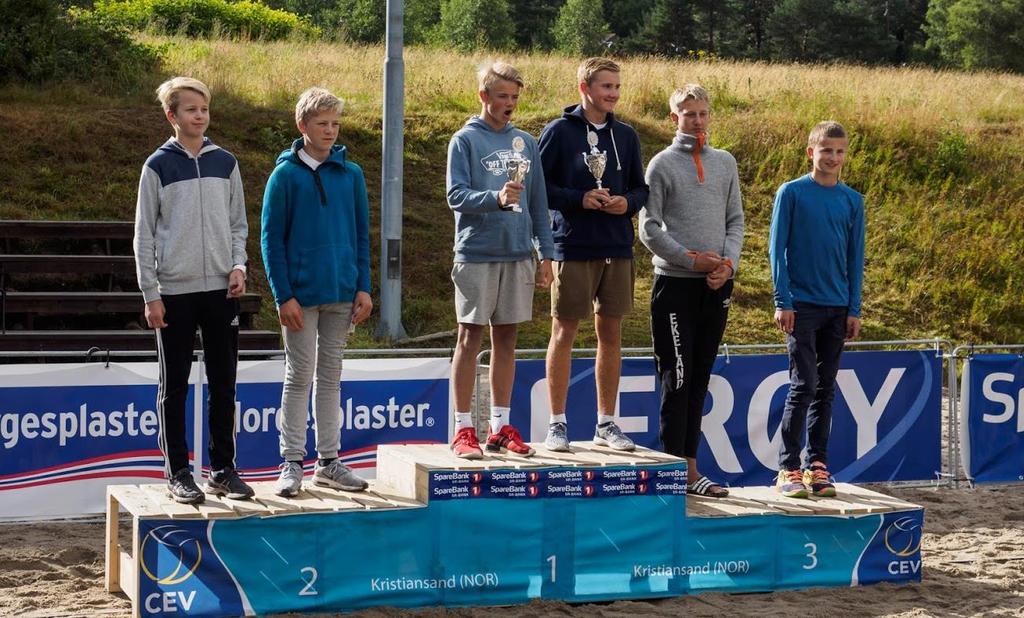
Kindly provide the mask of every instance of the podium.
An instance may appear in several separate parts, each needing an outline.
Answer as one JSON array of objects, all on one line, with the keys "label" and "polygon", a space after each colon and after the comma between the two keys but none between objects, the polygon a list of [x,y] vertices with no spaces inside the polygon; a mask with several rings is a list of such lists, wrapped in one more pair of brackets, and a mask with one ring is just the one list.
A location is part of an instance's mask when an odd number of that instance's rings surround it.
[{"label": "podium", "polygon": [[[782,498],[770,487],[734,488],[726,500],[685,495],[686,461],[643,448],[625,454],[580,441],[567,453],[553,453],[536,444],[536,456],[525,458],[510,454],[466,461],[452,456],[446,445],[386,445],[378,447],[377,478],[366,492],[350,493],[314,487],[308,478],[298,498],[286,499],[272,494],[272,483],[254,483],[255,499],[238,502],[209,496],[202,506],[179,505],[170,500],[163,485],[113,486],[108,489],[106,586],[110,592],[122,591],[131,599],[134,615],[214,616],[306,611],[347,611],[377,606],[417,607],[516,604],[539,598],[576,602],[665,597],[709,591],[739,592],[921,580],[920,546],[924,510],[916,505],[850,485],[838,485],[838,498],[801,500]],[[130,513],[132,532],[123,549],[119,542],[120,510]]]}]

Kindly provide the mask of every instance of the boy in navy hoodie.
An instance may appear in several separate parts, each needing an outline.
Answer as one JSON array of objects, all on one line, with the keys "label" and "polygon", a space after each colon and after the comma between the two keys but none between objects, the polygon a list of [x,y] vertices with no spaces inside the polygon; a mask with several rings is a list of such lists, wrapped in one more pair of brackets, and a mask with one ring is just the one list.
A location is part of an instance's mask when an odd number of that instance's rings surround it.
[{"label": "boy in navy hoodie", "polygon": [[[543,174],[536,142],[529,134],[513,127],[510,121],[524,83],[516,68],[498,61],[480,71],[478,95],[482,105],[480,116],[474,116],[450,139],[446,182],[448,206],[454,211],[455,225],[454,265],[452,270],[459,336],[451,365],[457,428],[451,447],[456,456],[473,460],[483,457],[470,411],[475,379],[475,365],[485,325],[490,325],[491,349],[490,375],[491,399],[490,433],[485,446],[489,452],[510,452],[524,456],[533,455],[533,450],[509,422],[511,391],[514,377],[517,324],[532,319],[533,288],[550,286],[553,249]],[[523,178],[510,173],[510,169],[527,172]],[[538,270],[533,252],[540,253],[541,262]]]},{"label": "boy in navy hoodie", "polygon": [[[632,219],[647,201],[648,189],[644,176],[639,139],[635,130],[612,114],[620,93],[620,67],[608,58],[588,58],[579,66],[576,80],[582,103],[565,108],[563,116],[549,123],[541,133],[539,143],[552,222],[555,252],[551,301],[552,329],[546,361],[551,417],[545,446],[554,451],[569,451],[565,410],[571,367],[572,346],[581,320],[594,314],[598,346],[595,371],[597,397],[597,420],[593,443],[621,450],[633,450],[635,444],[615,423],[621,364],[621,322],[632,309],[635,268],[633,257],[634,231]],[[587,154],[605,159],[604,170],[588,167]]]},{"label": "boy in navy hoodie", "polygon": [[[782,443],[776,487],[786,497],[836,496],[826,464],[835,381],[844,344],[859,335],[865,240],[865,218],[863,196],[839,180],[849,141],[841,124],[828,120],[815,126],[808,137],[807,155],[812,161],[812,172],[782,185],[776,195],[770,230],[769,251],[774,286],[775,322],[786,335],[790,364],[790,384],[780,428]],[[807,434],[806,466],[801,470],[801,450],[806,420]]]},{"label": "boy in navy hoodie", "polygon": [[278,496],[297,496],[302,483],[311,382],[313,386],[317,458],[313,476],[314,484],[349,491],[362,491],[368,485],[339,460],[341,419],[340,384],[343,351],[352,327],[368,318],[371,311],[368,198],[362,168],[347,159],[345,146],[336,145],[343,102],[326,90],[314,87],[303,92],[296,106],[295,120],[302,137],[280,155],[266,186],[263,205],[261,247],[267,275],[277,305],[286,352],[286,371],[282,396],[279,445],[283,461],[275,489]]},{"label": "boy in navy hoodie", "polygon": [[140,179],[133,241],[139,286],[143,294],[147,324],[156,330],[159,370],[157,409],[160,421],[159,446],[164,455],[169,494],[178,503],[196,504],[205,501],[189,470],[187,438],[185,434],[185,405],[197,326],[201,330],[209,388],[208,409],[210,433],[209,452],[212,471],[207,488],[210,493],[236,499],[252,497],[254,491],[242,481],[234,467],[235,451],[234,415],[238,337],[238,299],[245,291],[247,221],[241,179],[236,159],[204,136],[209,123],[210,92],[204,83],[189,77],[176,77],[160,85],[156,94],[176,134],[146,160]]}]

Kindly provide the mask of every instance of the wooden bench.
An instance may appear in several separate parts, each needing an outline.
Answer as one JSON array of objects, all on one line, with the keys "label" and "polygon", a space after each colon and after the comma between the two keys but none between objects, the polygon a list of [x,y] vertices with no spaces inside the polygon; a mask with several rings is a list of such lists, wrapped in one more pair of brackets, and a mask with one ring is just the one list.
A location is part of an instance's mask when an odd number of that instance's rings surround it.
[{"label": "wooden bench", "polygon": [[[28,351],[37,352],[70,351],[81,350],[84,356],[89,349],[94,347],[104,351],[156,351],[156,342],[153,330],[87,330],[23,331],[10,331],[0,334],[0,351]],[[240,330],[239,335],[239,349],[248,350],[281,350],[280,335],[274,331],[251,330]],[[197,335],[195,349],[202,349]]]},{"label": "wooden bench", "polygon": [[[64,315],[105,313],[110,314],[142,314],[144,307],[143,295],[139,292],[4,292],[0,289],[0,313],[2,313],[4,327],[8,324],[7,315],[16,314],[25,316],[25,328],[31,330],[33,326],[32,315]],[[252,322],[252,315],[260,312],[261,298],[259,294],[249,293],[240,297],[240,327],[249,328]]]},{"label": "wooden bench", "polygon": [[50,221],[28,220],[0,220],[0,237],[4,242],[5,251],[10,254],[16,242],[29,239],[36,240],[54,239],[65,240],[94,240],[103,242],[107,254],[113,254],[111,241],[131,241],[134,236],[134,221]]}]

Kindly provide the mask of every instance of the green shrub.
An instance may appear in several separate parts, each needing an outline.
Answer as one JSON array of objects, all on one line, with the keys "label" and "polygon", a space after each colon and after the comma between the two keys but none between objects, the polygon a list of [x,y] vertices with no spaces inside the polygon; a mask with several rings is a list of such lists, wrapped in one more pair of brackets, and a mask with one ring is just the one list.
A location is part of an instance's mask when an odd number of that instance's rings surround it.
[{"label": "green shrub", "polygon": [[273,9],[261,4],[247,0],[232,2],[225,0],[100,0],[95,4],[94,13],[98,18],[136,30],[151,28],[162,33],[199,37],[218,35],[232,37],[249,37],[262,40],[277,40],[297,35],[308,38],[319,36],[319,31],[309,23],[307,19],[285,11]]},{"label": "green shrub", "polygon": [[76,80],[111,83],[120,87],[137,83],[140,77],[157,67],[158,59],[154,50],[133,41],[125,30],[114,23],[80,11],[67,12],[51,0],[0,0],[0,83],[40,83],[50,81]]}]

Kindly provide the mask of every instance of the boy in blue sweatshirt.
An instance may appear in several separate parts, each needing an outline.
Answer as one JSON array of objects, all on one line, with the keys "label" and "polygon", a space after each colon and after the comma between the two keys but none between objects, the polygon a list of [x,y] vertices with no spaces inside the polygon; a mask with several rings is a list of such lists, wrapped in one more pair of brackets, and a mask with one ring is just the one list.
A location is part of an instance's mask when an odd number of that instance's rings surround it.
[{"label": "boy in blue sweatshirt", "polygon": [[[775,322],[786,335],[790,364],[790,384],[781,425],[782,444],[776,488],[786,497],[834,496],[836,492],[827,468],[827,452],[835,380],[844,343],[859,335],[865,236],[864,197],[839,180],[848,145],[847,133],[839,123],[828,121],[817,124],[809,135],[807,153],[812,162],[812,173],[783,184],[776,194],[770,232],[769,248],[774,288]],[[806,466],[802,471],[800,457],[806,421],[807,429]]]},{"label": "boy in blue sweatshirt", "polygon": [[341,419],[340,384],[343,351],[351,328],[367,319],[371,311],[368,198],[362,168],[347,159],[345,146],[336,145],[343,102],[325,89],[313,87],[301,94],[295,110],[296,125],[303,136],[281,154],[266,186],[263,203],[261,248],[268,278],[277,305],[286,352],[286,369],[280,414],[280,451],[283,461],[275,489],[279,496],[297,496],[302,483],[311,382],[313,386],[317,459],[312,483],[348,491],[362,491],[368,485],[339,460]]},{"label": "boy in blue sweatshirt", "polygon": [[[485,325],[490,325],[491,351],[490,373],[491,401],[490,432],[485,445],[489,452],[509,452],[529,457],[534,451],[509,422],[511,391],[514,377],[517,324],[532,319],[533,289],[550,285],[553,249],[544,181],[537,144],[530,134],[513,127],[511,120],[524,82],[518,71],[506,62],[496,62],[480,71],[478,95],[482,105],[480,115],[472,117],[449,141],[447,169],[447,201],[455,216],[454,266],[452,271],[459,334],[452,363],[452,378],[455,403],[455,434],[451,447],[456,456],[469,459],[483,458],[470,410],[475,380],[475,367]],[[534,257],[536,251],[541,256],[539,270]],[[525,171],[525,177],[516,176],[512,170]]]},{"label": "boy in blue sweatshirt", "polygon": [[144,297],[147,325],[156,330],[159,370],[157,410],[160,421],[159,446],[164,456],[169,495],[178,503],[199,504],[206,499],[190,473],[185,423],[188,382],[197,327],[201,330],[209,389],[208,399],[210,475],[207,491],[234,499],[251,498],[253,491],[235,471],[235,433],[234,420],[238,333],[238,299],[245,291],[247,221],[242,183],[236,158],[204,136],[210,120],[210,92],[204,83],[188,77],[176,77],[160,85],[157,94],[175,135],[147,159],[140,178],[133,245],[139,285]]},{"label": "boy in blue sweatshirt", "polygon": [[[563,115],[543,128],[539,141],[552,223],[555,252],[551,301],[552,329],[546,360],[546,367],[551,415],[545,446],[553,451],[569,451],[566,411],[573,345],[580,321],[593,314],[598,343],[595,367],[597,410],[593,443],[625,451],[634,450],[634,443],[615,423],[621,367],[621,322],[632,309],[635,274],[633,255],[634,227],[632,219],[647,201],[648,189],[644,176],[639,139],[635,129],[617,119],[613,112],[620,95],[620,66],[609,58],[586,58],[578,68],[576,84],[582,102],[565,108]],[[588,166],[587,155],[605,159],[603,169]]]}]

